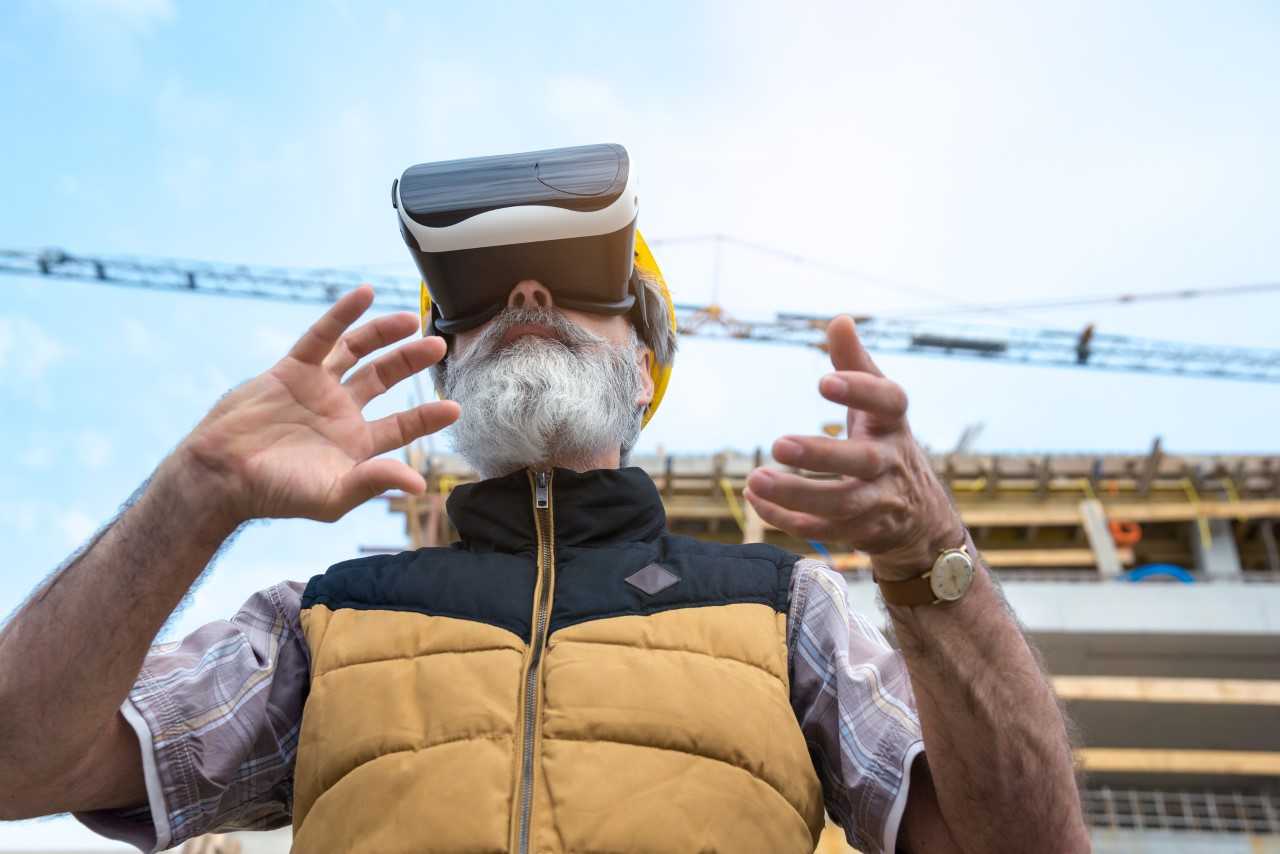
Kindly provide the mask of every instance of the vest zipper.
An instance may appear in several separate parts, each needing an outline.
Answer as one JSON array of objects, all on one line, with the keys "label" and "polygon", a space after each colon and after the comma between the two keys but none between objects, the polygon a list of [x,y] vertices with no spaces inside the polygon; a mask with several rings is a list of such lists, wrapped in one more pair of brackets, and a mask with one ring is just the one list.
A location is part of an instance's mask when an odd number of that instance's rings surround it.
[{"label": "vest zipper", "polygon": [[531,653],[524,686],[523,723],[523,737],[520,776],[520,800],[517,818],[518,854],[527,854],[529,849],[530,823],[533,797],[535,741],[539,708],[539,675],[541,658],[545,644],[554,579],[554,533],[551,509],[551,471],[531,472],[531,482],[533,489],[535,526],[537,535],[538,565],[537,601],[531,639]]}]

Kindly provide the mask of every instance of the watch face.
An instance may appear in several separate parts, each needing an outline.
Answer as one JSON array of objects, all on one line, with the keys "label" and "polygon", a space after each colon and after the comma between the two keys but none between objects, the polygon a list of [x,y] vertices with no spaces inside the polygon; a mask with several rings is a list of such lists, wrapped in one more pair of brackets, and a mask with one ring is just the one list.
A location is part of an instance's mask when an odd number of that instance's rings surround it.
[{"label": "watch face", "polygon": [[954,601],[960,598],[967,590],[972,580],[973,572],[972,562],[963,551],[953,551],[940,556],[936,562],[930,576],[930,585],[935,596],[942,601]]}]

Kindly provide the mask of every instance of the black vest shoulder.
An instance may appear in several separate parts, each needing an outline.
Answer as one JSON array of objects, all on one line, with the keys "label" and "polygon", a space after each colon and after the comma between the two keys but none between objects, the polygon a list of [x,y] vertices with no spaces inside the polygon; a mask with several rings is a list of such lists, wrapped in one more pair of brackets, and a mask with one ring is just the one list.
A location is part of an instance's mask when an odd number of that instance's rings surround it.
[{"label": "black vest shoulder", "polygon": [[[638,469],[577,473],[556,469],[555,474],[555,585],[550,631],[593,619],[735,603],[756,603],[787,612],[791,574],[798,556],[765,544],[720,544],[667,534],[661,500],[647,475]],[[526,473],[459,487],[450,499],[450,513],[464,538],[453,546],[365,557],[339,563],[310,581],[303,595],[303,609],[322,604],[331,609],[395,610],[476,620],[510,630],[524,639],[529,637],[537,563]]]},{"label": "black vest shoulder", "polygon": [[[586,548],[570,546],[557,549],[552,631],[589,620],[630,614],[645,615],[673,609],[748,602],[762,604],[784,613],[788,610],[791,573],[798,556],[766,544],[717,544],[666,534],[649,541]],[[330,609],[395,610],[476,620],[510,630],[524,639],[529,637],[537,558],[531,553],[474,552],[459,546],[364,557],[339,563],[309,581],[301,606],[325,605]],[[627,579],[654,565],[675,577],[660,576],[663,586],[651,593]]]}]

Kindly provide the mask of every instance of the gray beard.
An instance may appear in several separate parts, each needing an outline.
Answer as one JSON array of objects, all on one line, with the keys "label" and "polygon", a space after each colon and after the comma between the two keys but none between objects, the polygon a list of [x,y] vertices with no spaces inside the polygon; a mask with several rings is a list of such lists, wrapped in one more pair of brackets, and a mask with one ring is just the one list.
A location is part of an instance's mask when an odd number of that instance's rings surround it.
[{"label": "gray beard", "polygon": [[[623,461],[638,437],[644,408],[635,403],[641,387],[635,357],[639,342],[633,331],[630,344],[617,345],[583,330],[556,311],[545,309],[507,309],[497,316],[461,358],[449,358],[443,393],[461,405],[461,416],[452,428],[453,448],[483,477],[497,477],[522,468],[548,468],[554,466],[580,470],[596,467],[600,458],[618,450]],[[511,327],[526,323],[544,324],[554,330],[558,340],[527,334],[504,346],[499,342]]]}]

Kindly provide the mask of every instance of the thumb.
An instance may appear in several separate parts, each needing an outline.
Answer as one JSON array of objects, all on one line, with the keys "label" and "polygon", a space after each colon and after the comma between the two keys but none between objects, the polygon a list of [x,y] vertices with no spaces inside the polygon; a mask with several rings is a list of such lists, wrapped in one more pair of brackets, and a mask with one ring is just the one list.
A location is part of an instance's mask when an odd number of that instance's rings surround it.
[{"label": "thumb", "polygon": [[335,498],[341,516],[363,503],[391,489],[400,489],[411,494],[420,494],[425,491],[426,485],[421,475],[405,463],[394,459],[377,457],[356,465],[339,480]]},{"label": "thumb", "polygon": [[827,328],[827,346],[833,366],[837,371],[854,371],[867,373],[877,376],[884,376],[863,345],[857,333],[855,323],[849,315],[839,315],[830,322]]}]

